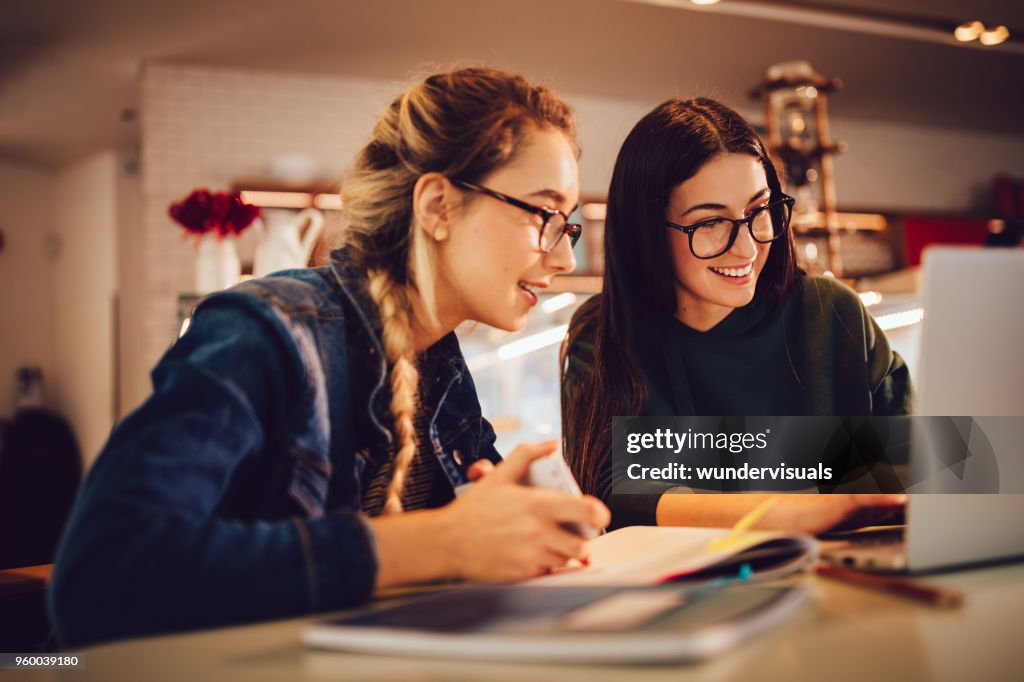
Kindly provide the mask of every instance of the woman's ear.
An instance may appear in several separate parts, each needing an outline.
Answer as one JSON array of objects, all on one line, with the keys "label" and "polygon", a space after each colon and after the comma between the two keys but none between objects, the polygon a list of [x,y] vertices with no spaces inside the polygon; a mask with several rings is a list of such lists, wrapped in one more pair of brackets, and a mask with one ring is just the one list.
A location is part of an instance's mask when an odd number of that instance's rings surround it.
[{"label": "woman's ear", "polygon": [[443,241],[448,237],[450,212],[450,206],[447,198],[453,189],[446,177],[439,173],[432,172],[422,175],[416,182],[413,193],[413,213],[417,229],[422,229],[435,241]]}]

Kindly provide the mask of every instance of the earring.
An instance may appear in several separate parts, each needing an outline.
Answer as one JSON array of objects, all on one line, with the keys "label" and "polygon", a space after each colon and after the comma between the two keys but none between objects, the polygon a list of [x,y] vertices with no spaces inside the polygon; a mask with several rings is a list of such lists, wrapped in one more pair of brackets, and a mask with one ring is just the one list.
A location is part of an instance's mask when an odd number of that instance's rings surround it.
[{"label": "earring", "polygon": [[448,237],[448,232],[447,228],[443,226],[440,226],[435,229],[434,236],[435,241],[443,241]]}]

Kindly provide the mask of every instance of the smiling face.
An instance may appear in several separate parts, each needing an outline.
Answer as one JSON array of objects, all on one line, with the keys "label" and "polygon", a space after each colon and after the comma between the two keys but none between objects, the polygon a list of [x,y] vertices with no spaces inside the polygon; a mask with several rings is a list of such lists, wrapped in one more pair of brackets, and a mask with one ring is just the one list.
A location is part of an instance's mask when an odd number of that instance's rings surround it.
[{"label": "smiling face", "polygon": [[[676,277],[677,317],[691,328],[705,331],[715,326],[734,309],[748,304],[753,299],[758,278],[764,267],[771,245],[754,242],[747,226],[742,226],[732,246],[726,253],[712,259],[699,259],[691,251],[687,234],[668,227]],[[665,217],[668,221],[687,226],[715,217],[738,219],[746,218],[755,209],[769,203],[770,191],[764,167],[756,157],[747,154],[723,153],[711,159],[692,177],[676,187],[671,193]]]},{"label": "smiling face", "polygon": [[[503,330],[516,331],[525,327],[528,312],[537,302],[536,292],[548,287],[555,275],[572,271],[575,267],[570,241],[566,235],[548,254],[541,253],[538,242],[542,218],[491,196],[450,186],[446,189],[462,200],[448,215],[448,234],[437,246],[438,280],[437,299],[439,316],[448,323],[474,320]],[[578,167],[574,151],[564,133],[551,128],[528,133],[516,155],[510,162],[477,181],[479,185],[533,205],[557,209],[569,214],[577,204],[579,194]]]}]

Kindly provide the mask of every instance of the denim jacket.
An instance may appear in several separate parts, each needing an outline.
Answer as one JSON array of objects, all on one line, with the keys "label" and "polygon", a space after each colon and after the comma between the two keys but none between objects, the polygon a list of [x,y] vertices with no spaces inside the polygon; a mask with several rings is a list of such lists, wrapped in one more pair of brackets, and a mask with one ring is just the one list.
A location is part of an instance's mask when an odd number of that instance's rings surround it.
[{"label": "denim jacket", "polygon": [[[278,273],[208,297],[198,306],[188,333],[166,353],[152,373],[154,394],[115,428],[80,493],[57,557],[50,596],[51,616],[61,645],[67,647],[132,636],[296,615],[351,606],[370,598],[377,568],[373,535],[360,508],[365,466],[393,456],[389,385],[377,310],[366,290],[366,274],[353,266],[341,248],[327,267]],[[443,471],[453,488],[465,482],[467,467],[481,457],[497,462],[493,428],[481,417],[476,391],[453,332],[427,350],[434,372],[421,383],[421,409],[431,410],[430,441]],[[355,433],[370,434],[357,444]]]}]

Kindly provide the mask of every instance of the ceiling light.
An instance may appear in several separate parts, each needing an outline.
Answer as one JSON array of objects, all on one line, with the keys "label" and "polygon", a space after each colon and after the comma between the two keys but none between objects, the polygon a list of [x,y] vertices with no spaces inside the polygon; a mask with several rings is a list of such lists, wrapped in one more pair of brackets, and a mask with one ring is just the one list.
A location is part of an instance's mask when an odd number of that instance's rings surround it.
[{"label": "ceiling light", "polygon": [[984,25],[979,21],[972,21],[961,24],[955,28],[954,33],[955,39],[961,42],[969,42],[977,39],[985,29]]},{"label": "ceiling light", "polygon": [[[719,2],[709,5],[697,6],[695,0],[622,0],[626,2],[744,17],[751,19],[792,23],[800,25],[880,36],[913,40],[978,49],[994,49],[1024,55],[1024,40],[1007,29],[1005,39],[999,27],[991,29],[991,44],[984,41],[976,42],[987,30],[981,22],[969,21],[958,27],[948,21],[925,15],[887,14],[836,6],[832,3],[810,2],[793,5],[775,0],[744,0],[740,2]],[[950,41],[951,32],[956,36],[956,40]]]},{"label": "ceiling light", "polygon": [[979,37],[979,42],[987,46],[992,46],[1000,44],[1006,41],[1009,37],[1009,31],[1006,26],[1000,25],[997,27],[983,31]]},{"label": "ceiling light", "polygon": [[716,4],[720,0],[691,0],[692,3],[698,5],[711,5]]}]

